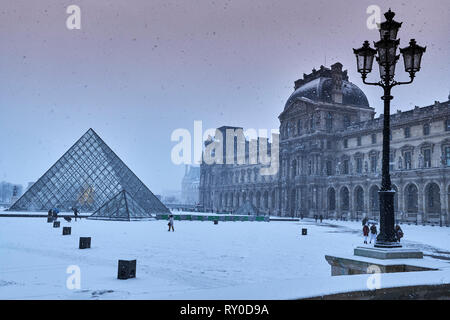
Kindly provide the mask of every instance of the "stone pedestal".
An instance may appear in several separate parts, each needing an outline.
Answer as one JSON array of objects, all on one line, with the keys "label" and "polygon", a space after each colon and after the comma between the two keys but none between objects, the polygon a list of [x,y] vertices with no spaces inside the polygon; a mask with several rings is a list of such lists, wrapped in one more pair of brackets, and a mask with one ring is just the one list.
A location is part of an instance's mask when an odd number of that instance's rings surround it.
[{"label": "stone pedestal", "polygon": [[326,255],[325,258],[331,266],[331,276],[347,275],[364,274],[371,273],[369,270],[373,269],[373,266],[377,266],[381,273],[408,272],[419,271],[423,271],[438,270],[433,268],[428,268],[423,266],[411,265],[403,263],[386,263],[383,261],[376,262],[372,261],[366,261],[362,259],[354,258],[347,258],[331,256]]},{"label": "stone pedestal", "polygon": [[378,267],[379,272],[384,273],[420,271],[438,270],[422,259],[424,254],[420,251],[412,249],[398,248],[392,248],[388,249],[384,248],[364,247],[356,247],[354,250],[354,255],[342,257],[325,255],[325,258],[331,267],[331,276],[344,275],[363,274],[372,273],[373,266]]},{"label": "stone pedestal", "polygon": [[357,256],[386,260],[387,259],[423,259],[423,253],[420,251],[412,249],[398,248],[392,248],[388,249],[380,248],[362,247],[358,247],[354,249],[354,255]]}]

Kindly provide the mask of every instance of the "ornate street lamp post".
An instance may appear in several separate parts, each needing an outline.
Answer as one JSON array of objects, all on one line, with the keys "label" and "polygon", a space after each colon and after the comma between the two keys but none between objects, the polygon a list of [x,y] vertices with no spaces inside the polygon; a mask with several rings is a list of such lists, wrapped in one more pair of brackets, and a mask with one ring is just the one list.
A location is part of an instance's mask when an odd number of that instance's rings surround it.
[{"label": "ornate street lamp post", "polygon": [[[411,39],[409,46],[399,50],[403,56],[405,71],[409,74],[410,80],[406,82],[399,82],[394,79],[396,64],[399,58],[397,54],[397,49],[400,41],[397,39],[397,33],[402,24],[393,20],[395,13],[390,10],[384,14],[386,20],[379,25],[380,35],[380,40],[374,43],[375,49],[371,48],[369,42],[365,41],[360,49],[353,49],[357,60],[357,71],[362,74],[363,84],[379,86],[383,88],[384,94],[381,98],[384,102],[383,144],[382,163],[382,184],[379,192],[380,204],[380,231],[376,242],[375,247],[389,248],[402,247],[397,241],[394,229],[394,198],[395,192],[391,187],[391,182],[389,170],[390,152],[390,101],[394,98],[391,94],[391,90],[394,86],[412,83],[416,72],[420,71],[421,58],[426,49],[416,44],[415,40]],[[374,57],[379,65],[380,81],[375,83],[367,82],[366,78],[370,71],[371,73]]]}]

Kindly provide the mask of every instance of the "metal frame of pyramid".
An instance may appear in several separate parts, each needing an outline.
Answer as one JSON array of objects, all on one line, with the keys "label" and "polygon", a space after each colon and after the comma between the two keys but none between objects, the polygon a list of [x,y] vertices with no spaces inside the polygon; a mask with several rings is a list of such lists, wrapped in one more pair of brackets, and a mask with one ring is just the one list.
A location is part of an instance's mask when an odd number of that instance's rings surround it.
[{"label": "metal frame of pyramid", "polygon": [[149,214],[164,213],[170,213],[170,211],[145,185],[109,147],[97,134],[93,129],[89,129],[59,160],[7,210],[12,211],[46,211],[56,206],[62,211],[67,211],[74,207],[83,212],[94,212],[124,189],[137,204]]},{"label": "metal frame of pyramid", "polygon": [[125,189],[120,192],[105,203],[90,216],[87,218],[94,220],[101,220],[124,221],[128,221],[145,219],[149,219],[153,218],[152,215],[147,213],[131,196]]},{"label": "metal frame of pyramid", "polygon": [[233,213],[236,215],[257,215],[259,214],[259,210],[249,201],[247,200]]}]

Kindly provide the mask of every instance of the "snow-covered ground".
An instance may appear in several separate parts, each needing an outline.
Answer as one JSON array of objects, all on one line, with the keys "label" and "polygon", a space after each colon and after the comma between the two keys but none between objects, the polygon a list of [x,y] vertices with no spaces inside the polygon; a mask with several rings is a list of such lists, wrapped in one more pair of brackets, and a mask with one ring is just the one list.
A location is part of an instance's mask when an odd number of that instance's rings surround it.
[{"label": "snow-covered ground", "polygon": [[[330,267],[324,258],[324,254],[341,255],[351,255],[355,246],[362,245],[361,222],[326,221],[322,224],[306,219],[299,222],[221,222],[216,226],[212,222],[188,221],[175,221],[175,232],[167,232],[167,221],[117,222],[83,220],[69,223],[61,219],[61,228],[54,228],[42,218],[0,218],[0,299],[291,299],[346,291],[367,289],[367,275],[330,277]],[[406,247],[420,247],[425,253],[443,257],[438,259],[427,256],[423,258],[431,263],[439,263],[443,271],[412,272],[380,275],[382,287],[417,284],[438,283],[450,283],[450,261],[444,259],[450,259],[450,227],[403,226]],[[117,280],[117,264],[119,259],[137,259],[137,279]],[[70,275],[66,271],[70,265],[79,266],[81,273],[81,289],[67,289],[66,282]],[[92,249],[78,250],[79,236],[92,236]],[[62,236],[62,226],[72,226],[72,235]],[[308,227],[308,236],[301,236],[301,230]]]}]

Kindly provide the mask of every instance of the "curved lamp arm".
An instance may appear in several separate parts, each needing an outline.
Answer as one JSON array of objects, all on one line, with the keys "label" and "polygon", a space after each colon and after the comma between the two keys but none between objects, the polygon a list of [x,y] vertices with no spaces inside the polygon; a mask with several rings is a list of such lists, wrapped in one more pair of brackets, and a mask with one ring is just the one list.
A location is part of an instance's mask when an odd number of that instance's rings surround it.
[{"label": "curved lamp arm", "polygon": [[394,81],[394,84],[393,82],[392,87],[399,85],[403,85],[412,83],[414,79],[415,75],[412,73],[410,73],[410,80],[405,82],[400,82]]},{"label": "curved lamp arm", "polygon": [[362,74],[362,79],[364,84],[369,85],[379,86],[383,86],[381,82],[367,82],[366,80],[366,76],[368,76],[364,74],[363,76]]}]

